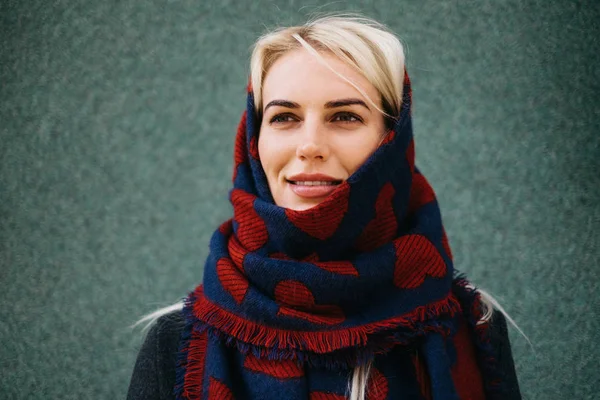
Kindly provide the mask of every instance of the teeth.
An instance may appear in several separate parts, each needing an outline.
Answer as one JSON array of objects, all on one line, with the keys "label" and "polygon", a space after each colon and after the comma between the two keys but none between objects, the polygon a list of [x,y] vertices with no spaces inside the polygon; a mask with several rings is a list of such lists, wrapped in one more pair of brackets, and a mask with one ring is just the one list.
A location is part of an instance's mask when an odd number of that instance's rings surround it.
[{"label": "teeth", "polygon": [[326,185],[330,186],[337,185],[337,183],[336,182],[328,181],[292,181],[293,184],[307,186],[322,186]]}]

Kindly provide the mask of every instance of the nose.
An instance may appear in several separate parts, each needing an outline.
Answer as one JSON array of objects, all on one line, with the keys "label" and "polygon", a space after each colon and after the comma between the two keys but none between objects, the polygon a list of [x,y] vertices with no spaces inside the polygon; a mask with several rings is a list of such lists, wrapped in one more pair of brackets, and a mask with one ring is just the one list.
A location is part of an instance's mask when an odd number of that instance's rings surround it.
[{"label": "nose", "polygon": [[324,133],[324,129],[317,123],[309,123],[307,120],[304,125],[304,131],[301,137],[300,142],[297,147],[296,152],[297,157],[305,161],[319,160],[324,161],[328,159],[330,152],[329,146],[326,142],[326,139]]}]

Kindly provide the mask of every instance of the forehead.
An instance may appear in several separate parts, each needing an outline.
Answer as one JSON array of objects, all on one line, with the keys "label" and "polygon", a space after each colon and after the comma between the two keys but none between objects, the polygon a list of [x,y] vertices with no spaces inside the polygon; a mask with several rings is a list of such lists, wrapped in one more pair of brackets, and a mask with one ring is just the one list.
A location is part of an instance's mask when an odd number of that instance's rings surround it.
[{"label": "forehead", "polygon": [[[272,65],[266,75],[262,88],[263,105],[272,100],[288,100],[303,104],[313,103],[321,105],[331,100],[345,98],[359,98],[367,101],[356,88],[335,73],[316,57],[303,48],[299,48],[283,55]],[[332,54],[325,52],[319,52],[323,59],[331,68],[361,88],[374,101],[379,102],[378,91],[361,73]]]}]

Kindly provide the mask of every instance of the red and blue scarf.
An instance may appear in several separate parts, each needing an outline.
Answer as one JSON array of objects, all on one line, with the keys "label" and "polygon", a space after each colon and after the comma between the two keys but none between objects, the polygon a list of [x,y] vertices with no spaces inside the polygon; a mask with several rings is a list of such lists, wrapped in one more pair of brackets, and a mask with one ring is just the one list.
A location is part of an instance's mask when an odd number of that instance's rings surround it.
[{"label": "red and blue scarf", "polygon": [[494,350],[489,342],[489,323],[478,323],[482,311],[479,295],[453,268],[452,257],[434,191],[416,167],[411,117],[411,86],[405,74],[402,109],[391,130],[371,157],[323,202],[303,212],[275,206],[257,150],[260,123],[250,86],[248,90],[247,108],[239,125],[235,145],[233,185],[229,198],[233,206],[233,218],[223,223],[213,234],[202,283],[187,297],[184,309],[187,324],[180,345],[175,392],[178,399],[282,399],[345,400],[354,367],[371,363],[366,397],[370,400],[399,399],[469,399],[500,398],[494,371]]}]

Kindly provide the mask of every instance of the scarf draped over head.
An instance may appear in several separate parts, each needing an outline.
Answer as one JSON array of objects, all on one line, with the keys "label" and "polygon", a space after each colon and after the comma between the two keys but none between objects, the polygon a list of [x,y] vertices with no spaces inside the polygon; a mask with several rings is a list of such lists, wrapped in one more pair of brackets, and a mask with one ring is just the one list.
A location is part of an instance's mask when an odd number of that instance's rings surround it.
[{"label": "scarf draped over head", "polygon": [[416,165],[411,116],[411,85],[405,72],[402,108],[392,129],[368,160],[319,205],[300,212],[275,205],[260,160],[257,146],[260,123],[250,86],[248,90],[247,110],[242,116],[235,143],[233,186],[229,197],[234,209],[233,218],[223,223],[213,234],[202,283],[186,299],[184,311],[187,323],[181,342],[175,391],[178,399],[344,399],[352,369],[371,364],[367,399],[419,398],[423,399],[494,398],[500,386],[494,371],[494,351],[489,344],[488,323],[478,323],[481,313],[480,296],[455,272],[435,193]]}]

